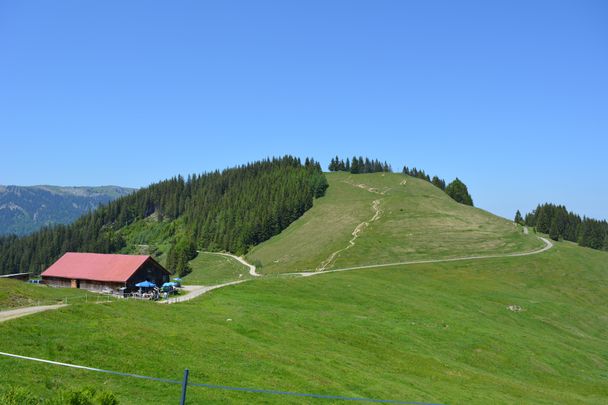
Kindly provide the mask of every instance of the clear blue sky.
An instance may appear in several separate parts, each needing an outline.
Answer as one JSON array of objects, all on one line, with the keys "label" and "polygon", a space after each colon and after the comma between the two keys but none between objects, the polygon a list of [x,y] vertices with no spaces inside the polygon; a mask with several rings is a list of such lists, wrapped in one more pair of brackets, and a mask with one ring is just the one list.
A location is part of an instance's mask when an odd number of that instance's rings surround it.
[{"label": "clear blue sky", "polygon": [[510,218],[517,208],[527,211],[544,201],[566,204],[569,209],[594,217],[608,218],[608,1],[327,1],[97,1],[0,1],[0,184],[118,185],[139,187],[178,174],[197,173],[282,154],[315,157],[326,166],[332,155],[364,155],[389,161],[397,171],[406,163],[450,180],[457,176],[468,185],[477,206]]}]

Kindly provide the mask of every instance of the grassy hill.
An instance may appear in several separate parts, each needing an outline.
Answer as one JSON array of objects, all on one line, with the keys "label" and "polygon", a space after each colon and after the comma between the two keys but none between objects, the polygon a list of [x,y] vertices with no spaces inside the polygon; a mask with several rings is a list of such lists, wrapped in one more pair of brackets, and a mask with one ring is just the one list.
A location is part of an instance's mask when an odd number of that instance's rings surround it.
[{"label": "grassy hill", "polygon": [[[262,273],[278,273],[318,269],[322,267],[328,269],[371,264],[390,263],[413,260],[458,257],[474,255],[528,251],[542,247],[543,243],[532,235],[524,235],[522,230],[511,222],[480,209],[456,203],[443,192],[426,181],[399,174],[384,174],[380,173],[355,175],[339,172],[326,174],[330,186],[324,198],[316,200],[312,208],[280,234],[253,248],[247,256],[250,261],[260,263]],[[360,230],[353,247],[347,248],[357,226]]]},{"label": "grassy hill", "polygon": [[[327,269],[400,261],[530,251],[543,245],[534,235],[527,235],[508,221],[478,209],[457,204],[428,183],[394,174],[352,175],[337,173],[328,175],[328,194],[283,232],[252,250],[247,259],[262,264],[261,271],[267,275],[235,286],[215,290],[192,301],[169,306],[146,302],[85,303],[0,323],[0,351],[163,378],[179,379],[185,367],[190,369],[192,382],[326,394],[451,404],[603,404],[608,402],[608,350],[608,310],[604,304],[608,287],[608,254],[562,242],[538,255],[382,267],[298,277],[279,273],[317,268],[325,261]],[[61,388],[101,387],[113,391],[124,404],[175,403],[181,387],[0,357],[3,386],[24,386],[43,397]],[[338,402],[236,392],[190,387],[187,397],[191,403],[334,403]],[[218,255],[200,254],[191,264],[193,272],[185,282],[207,284],[228,281],[247,271],[237,262]],[[344,250],[358,225],[360,230],[352,248]]]}]

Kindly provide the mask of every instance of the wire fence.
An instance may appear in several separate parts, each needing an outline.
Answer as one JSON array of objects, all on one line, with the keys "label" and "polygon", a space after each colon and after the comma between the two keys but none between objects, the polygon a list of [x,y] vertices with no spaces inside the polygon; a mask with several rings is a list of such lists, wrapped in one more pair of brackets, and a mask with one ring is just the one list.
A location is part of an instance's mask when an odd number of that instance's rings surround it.
[{"label": "wire fence", "polygon": [[444,404],[409,401],[356,397],[352,397],[337,395],[332,395],[286,391],[257,388],[241,387],[200,383],[194,383],[189,381],[189,369],[184,369],[184,377],[182,380],[154,377],[130,373],[72,364],[14,354],[10,353],[0,352],[0,356],[43,363],[52,365],[108,374],[126,377],[142,379],[169,384],[178,384],[182,386],[181,400],[180,404],[185,404],[187,387],[198,387],[212,389],[243,392],[255,394],[277,395],[284,396],[307,398],[323,400],[332,400],[356,402],[378,403],[411,405],[442,405]]}]

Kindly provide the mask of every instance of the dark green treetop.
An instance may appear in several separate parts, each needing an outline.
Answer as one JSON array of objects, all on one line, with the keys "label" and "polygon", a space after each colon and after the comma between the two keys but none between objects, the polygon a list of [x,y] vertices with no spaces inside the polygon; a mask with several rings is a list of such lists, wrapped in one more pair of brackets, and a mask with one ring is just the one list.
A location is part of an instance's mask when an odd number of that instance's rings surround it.
[{"label": "dark green treetop", "polygon": [[559,233],[557,217],[553,217],[552,221],[550,226],[549,233],[550,238],[558,242],[560,233]]},{"label": "dark green treetop", "polygon": [[466,185],[460,180],[457,178],[449,184],[446,188],[445,192],[452,198],[456,201],[462,204],[473,206],[473,202],[472,198],[469,193]]},{"label": "dark green treetop", "polygon": [[515,215],[514,222],[515,222],[522,225],[524,224],[524,220],[523,219],[520,211],[518,210],[517,210]]}]

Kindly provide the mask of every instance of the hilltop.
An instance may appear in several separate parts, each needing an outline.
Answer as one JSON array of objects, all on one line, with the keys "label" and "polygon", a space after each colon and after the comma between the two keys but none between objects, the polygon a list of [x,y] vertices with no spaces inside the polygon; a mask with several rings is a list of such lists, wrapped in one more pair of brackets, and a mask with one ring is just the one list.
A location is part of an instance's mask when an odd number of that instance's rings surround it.
[{"label": "hilltop", "polygon": [[316,201],[312,208],[280,234],[253,248],[246,257],[252,262],[257,263],[263,273],[278,273],[335,269],[346,267],[393,263],[416,260],[450,258],[467,256],[532,251],[545,245],[535,236],[525,234],[522,227],[481,209],[457,203],[439,188],[424,180],[400,174],[386,173],[360,174],[354,175],[343,172],[325,174],[330,184],[325,197]]},{"label": "hilltop", "polygon": [[45,226],[56,224],[68,224],[73,222],[82,215],[94,210],[101,205],[134,192],[136,189],[115,186],[83,187],[70,187],[43,185],[35,186],[10,186],[0,186],[0,235],[12,234],[21,235],[30,234]]}]

